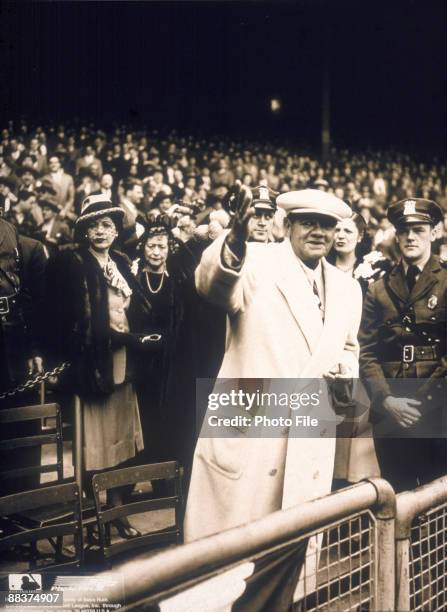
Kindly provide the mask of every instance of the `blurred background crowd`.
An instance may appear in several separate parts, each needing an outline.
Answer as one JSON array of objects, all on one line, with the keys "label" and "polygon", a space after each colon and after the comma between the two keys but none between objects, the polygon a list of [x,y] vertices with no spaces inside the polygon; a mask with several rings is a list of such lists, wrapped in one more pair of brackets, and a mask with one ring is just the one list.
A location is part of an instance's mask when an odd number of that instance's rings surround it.
[{"label": "blurred background crowd", "polygon": [[[421,197],[436,200],[447,213],[447,165],[438,158],[421,159],[394,151],[363,151],[333,150],[326,161],[306,151],[276,146],[271,144],[223,139],[204,139],[175,132],[162,134],[156,131],[133,130],[122,126],[106,132],[91,124],[79,125],[32,126],[23,121],[10,124],[2,130],[0,146],[0,206],[3,216],[17,227],[20,234],[38,239],[45,245],[48,255],[73,240],[73,224],[80,213],[82,200],[90,194],[103,193],[124,209],[126,233],[123,248],[132,258],[135,254],[134,247],[145,226],[161,214],[169,217],[174,236],[182,242],[215,238],[229,223],[228,214],[214,212],[223,209],[226,193],[237,178],[250,187],[265,184],[276,193],[310,187],[332,192],[349,203],[365,219],[374,249],[383,242],[385,248],[394,233],[385,215],[388,204],[407,197]],[[435,253],[445,254],[446,228],[439,226]],[[280,229],[269,239],[282,236]],[[276,219],[279,229],[282,219]]]}]

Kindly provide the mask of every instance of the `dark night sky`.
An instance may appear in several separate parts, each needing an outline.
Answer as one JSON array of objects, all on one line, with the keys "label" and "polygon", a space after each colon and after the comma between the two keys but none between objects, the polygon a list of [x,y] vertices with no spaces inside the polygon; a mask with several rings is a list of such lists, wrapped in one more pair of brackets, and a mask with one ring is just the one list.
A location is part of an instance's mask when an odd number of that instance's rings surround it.
[{"label": "dark night sky", "polygon": [[[293,3],[234,2],[180,3],[92,2],[2,3],[1,15],[2,118],[25,115],[35,121],[60,121],[77,116],[106,124],[115,121],[142,123],[154,127],[163,125],[241,135],[276,135],[280,138],[318,143],[320,127],[322,71],[327,61],[330,75],[332,137],[336,143],[354,146],[393,146],[408,149],[442,149],[446,143],[447,75],[447,3],[411,0],[348,2],[305,0]],[[283,114],[272,118],[267,102],[272,96],[282,97]]]}]

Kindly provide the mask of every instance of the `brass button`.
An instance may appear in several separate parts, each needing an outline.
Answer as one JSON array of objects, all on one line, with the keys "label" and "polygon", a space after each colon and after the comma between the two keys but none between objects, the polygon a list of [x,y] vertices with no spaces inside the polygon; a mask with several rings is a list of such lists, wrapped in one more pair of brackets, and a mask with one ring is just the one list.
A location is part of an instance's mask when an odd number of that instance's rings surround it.
[{"label": "brass button", "polygon": [[404,369],[409,369],[410,365],[408,363],[404,363]]}]

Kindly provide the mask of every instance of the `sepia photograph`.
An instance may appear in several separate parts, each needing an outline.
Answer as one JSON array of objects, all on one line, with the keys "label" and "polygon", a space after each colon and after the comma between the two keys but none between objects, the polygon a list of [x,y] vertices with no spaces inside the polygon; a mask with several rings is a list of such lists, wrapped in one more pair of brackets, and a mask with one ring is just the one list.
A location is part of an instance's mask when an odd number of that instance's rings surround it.
[{"label": "sepia photograph", "polygon": [[3,1],[0,15],[0,609],[180,612],[444,612],[447,608],[447,7],[443,0],[313,0]]}]

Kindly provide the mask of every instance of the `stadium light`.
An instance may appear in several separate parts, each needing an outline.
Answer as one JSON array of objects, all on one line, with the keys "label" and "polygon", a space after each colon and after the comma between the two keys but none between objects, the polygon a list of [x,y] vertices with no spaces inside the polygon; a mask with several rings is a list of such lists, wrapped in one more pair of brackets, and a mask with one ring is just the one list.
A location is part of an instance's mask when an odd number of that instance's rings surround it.
[{"label": "stadium light", "polygon": [[280,99],[278,98],[272,98],[270,101],[270,109],[273,114],[276,114],[280,112],[282,108],[282,104]]}]

